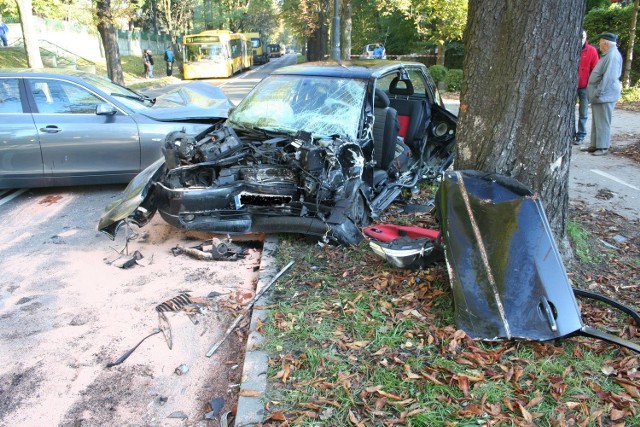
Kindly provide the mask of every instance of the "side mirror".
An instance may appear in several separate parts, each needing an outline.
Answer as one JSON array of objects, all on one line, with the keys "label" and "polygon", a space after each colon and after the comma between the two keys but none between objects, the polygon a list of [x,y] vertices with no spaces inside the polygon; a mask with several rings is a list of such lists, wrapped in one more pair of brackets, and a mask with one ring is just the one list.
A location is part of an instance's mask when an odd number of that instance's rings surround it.
[{"label": "side mirror", "polygon": [[106,103],[102,103],[97,105],[96,110],[96,115],[115,115],[117,112],[116,108],[111,105],[111,104]]}]

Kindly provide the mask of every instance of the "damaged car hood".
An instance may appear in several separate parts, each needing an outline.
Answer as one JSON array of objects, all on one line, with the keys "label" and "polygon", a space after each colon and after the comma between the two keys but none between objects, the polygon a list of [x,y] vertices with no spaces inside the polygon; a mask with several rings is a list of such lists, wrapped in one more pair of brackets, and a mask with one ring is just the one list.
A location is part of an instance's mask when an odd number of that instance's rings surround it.
[{"label": "damaged car hood", "polygon": [[226,96],[220,88],[204,82],[194,82],[175,88],[164,94],[156,97],[154,105],[141,113],[150,118],[161,121],[209,120],[212,118],[227,118],[229,110],[235,106]]}]

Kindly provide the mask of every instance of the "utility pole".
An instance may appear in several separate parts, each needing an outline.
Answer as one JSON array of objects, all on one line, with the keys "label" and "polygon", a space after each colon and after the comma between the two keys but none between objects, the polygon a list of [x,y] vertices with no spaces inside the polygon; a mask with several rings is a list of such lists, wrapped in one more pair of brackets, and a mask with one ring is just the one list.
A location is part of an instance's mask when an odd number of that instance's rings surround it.
[{"label": "utility pole", "polygon": [[341,53],[340,44],[340,27],[339,4],[339,0],[334,0],[334,8],[333,29],[332,58],[338,61],[340,60],[340,51]]}]

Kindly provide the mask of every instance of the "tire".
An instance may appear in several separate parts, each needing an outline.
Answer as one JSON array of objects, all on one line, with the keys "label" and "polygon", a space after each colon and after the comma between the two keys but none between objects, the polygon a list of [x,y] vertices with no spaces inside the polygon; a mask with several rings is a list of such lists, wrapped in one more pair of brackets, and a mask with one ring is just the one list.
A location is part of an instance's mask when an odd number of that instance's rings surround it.
[{"label": "tire", "polygon": [[358,191],[353,203],[348,213],[348,217],[352,220],[357,227],[361,228],[366,226],[370,224],[371,220],[365,200],[365,199],[361,191]]}]

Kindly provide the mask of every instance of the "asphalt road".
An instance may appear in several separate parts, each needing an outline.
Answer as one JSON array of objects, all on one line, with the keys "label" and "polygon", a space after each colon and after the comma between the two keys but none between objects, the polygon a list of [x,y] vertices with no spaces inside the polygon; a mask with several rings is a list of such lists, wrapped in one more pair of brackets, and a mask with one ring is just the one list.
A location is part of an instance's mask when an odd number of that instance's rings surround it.
[{"label": "asphalt road", "polygon": [[[204,399],[226,394],[233,371],[227,363],[241,364],[242,353],[230,350],[234,337],[229,339],[214,358],[202,357],[225,327],[213,323],[219,316],[210,316],[196,324],[177,316],[170,318],[173,337],[173,350],[169,350],[162,339],[149,338],[126,362],[110,371],[103,368],[158,325],[154,306],[187,290],[200,297],[213,293],[224,295],[236,293],[239,298],[252,295],[260,249],[251,250],[249,258],[233,263],[209,263],[172,255],[171,247],[209,238],[173,229],[156,216],[139,234],[139,239],[125,243],[123,229],[114,243],[97,230],[97,223],[104,210],[124,189],[124,184],[30,189],[0,190],[0,273],[0,361],[0,426],[71,425],[83,419],[91,425],[160,425],[156,419],[165,419],[171,411],[198,412],[191,407],[203,404],[192,396]],[[209,81],[218,86],[236,103],[270,70],[294,62],[296,56],[287,56],[230,79]],[[131,269],[119,269],[107,263],[126,249],[131,253],[137,249],[145,256]],[[173,369],[182,363],[190,365],[189,374],[174,380]],[[169,398],[170,405],[154,398],[150,391]],[[127,415],[137,415],[136,421],[125,420]]]}]

